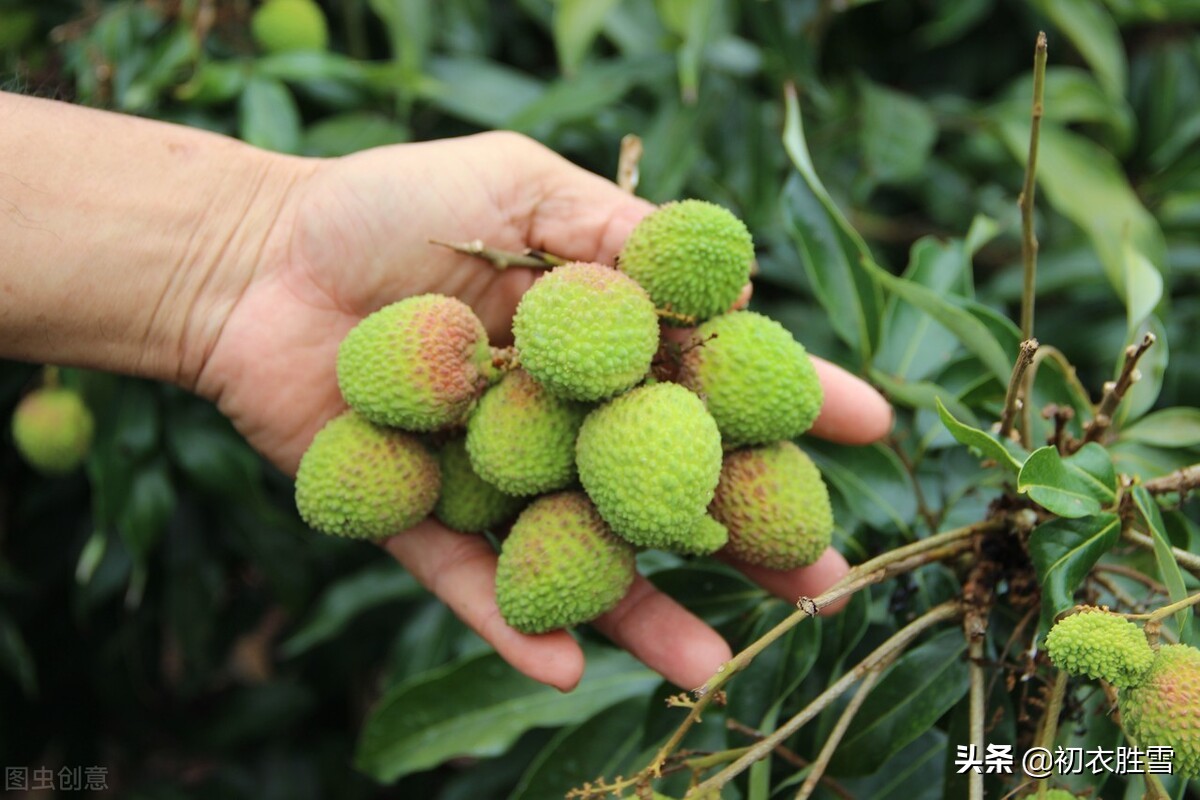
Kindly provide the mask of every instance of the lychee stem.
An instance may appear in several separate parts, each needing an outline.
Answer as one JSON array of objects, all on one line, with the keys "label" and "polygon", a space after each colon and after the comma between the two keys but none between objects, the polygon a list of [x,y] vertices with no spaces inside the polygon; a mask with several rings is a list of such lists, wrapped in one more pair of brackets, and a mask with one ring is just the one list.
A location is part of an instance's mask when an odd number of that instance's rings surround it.
[{"label": "lychee stem", "polygon": [[567,263],[567,259],[539,250],[528,248],[522,252],[513,252],[490,247],[480,239],[456,243],[429,238],[430,243],[450,249],[462,254],[476,257],[489,262],[500,271],[511,267],[520,267],[538,269],[549,269]]}]

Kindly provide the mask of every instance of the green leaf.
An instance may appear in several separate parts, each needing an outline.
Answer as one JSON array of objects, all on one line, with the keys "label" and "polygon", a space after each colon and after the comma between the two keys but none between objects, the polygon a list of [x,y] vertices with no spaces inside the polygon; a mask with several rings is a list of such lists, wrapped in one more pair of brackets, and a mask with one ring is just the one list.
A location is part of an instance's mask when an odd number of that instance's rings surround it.
[{"label": "green leaf", "polygon": [[[1153,265],[1166,263],[1165,244],[1157,223],[1131,187],[1122,169],[1113,156],[1094,143],[1056,124],[1044,122],[1041,128],[1038,167],[1038,183],[1050,204],[1086,232],[1114,289],[1124,300],[1128,282],[1125,274],[1131,267],[1126,256],[1129,247]],[[1024,164],[1027,156],[1030,123],[1026,117],[1003,108],[998,112],[999,133],[1017,160]],[[1141,269],[1140,263],[1131,266]]]},{"label": "green leaf", "polygon": [[1015,474],[1019,473],[1026,457],[1015,443],[1005,442],[983,430],[966,425],[955,418],[939,400],[935,399],[938,413],[943,423],[957,441],[967,446],[984,458],[991,458]]},{"label": "green leaf", "polygon": [[1054,519],[1039,526],[1030,534],[1029,549],[1042,591],[1042,626],[1047,630],[1058,614],[1074,606],[1073,594],[1098,560],[1115,546],[1120,537],[1121,521],[1117,514],[1102,513],[1077,519]]},{"label": "green leaf", "polygon": [[917,513],[911,482],[898,456],[891,450],[879,444],[862,447],[846,447],[823,442],[807,441],[805,447],[820,468],[823,476],[860,518],[876,528],[894,527],[907,536],[911,533],[910,524]]},{"label": "green leaf", "polygon": [[664,24],[683,40],[676,53],[681,95],[684,104],[692,104],[698,99],[701,61],[718,8],[716,0],[659,0],[656,4]]},{"label": "green leaf", "polygon": [[8,673],[18,684],[27,697],[32,698],[38,694],[38,687],[36,666],[29,648],[16,623],[0,607],[0,669]]},{"label": "green leaf", "polygon": [[883,301],[880,287],[868,265],[873,259],[865,241],[850,225],[818,177],[807,148],[798,100],[793,92],[787,92],[783,143],[799,175],[790,177],[784,189],[783,204],[786,227],[796,243],[818,299],[830,314],[830,323],[845,342],[858,352],[865,363],[874,353],[879,338]]},{"label": "green leaf", "polygon": [[669,69],[669,63],[660,59],[651,58],[613,61],[588,65],[588,69],[575,76],[552,83],[539,98],[525,106],[508,120],[507,127],[521,131],[532,132],[543,127],[592,118],[603,109],[616,105],[636,83],[648,80]]},{"label": "green leaf", "polygon": [[1103,506],[1115,501],[1116,477],[1111,458],[1101,445],[1090,443],[1073,456],[1063,459],[1054,446],[1041,447],[1030,454],[1021,468],[1018,478],[1018,491],[1025,494],[1048,510],[1063,517],[1076,518],[1097,514]]},{"label": "green leaf", "polygon": [[1123,252],[1125,263],[1125,293],[1129,334],[1134,334],[1155,309],[1162,298],[1163,290],[1163,279],[1160,273],[1143,254],[1134,248],[1127,238],[1124,243]]},{"label": "green leaf", "polygon": [[629,733],[639,729],[646,713],[648,700],[648,696],[627,699],[601,712],[585,722],[559,732],[528,766],[508,800],[539,800],[564,797],[573,789],[602,776],[610,777],[622,771],[636,750],[638,739]]},{"label": "green leaf", "polygon": [[1188,448],[1200,445],[1200,409],[1189,407],[1175,407],[1152,412],[1122,430],[1119,437],[1123,441],[1136,442],[1166,448]]},{"label": "green leaf", "polygon": [[1052,20],[1056,28],[1071,41],[1095,73],[1109,95],[1117,102],[1125,96],[1127,78],[1127,67],[1124,48],[1116,24],[1105,7],[1094,0],[1035,0],[1035,5]]},{"label": "green leaf", "polygon": [[607,15],[621,0],[556,0],[553,21],[553,35],[562,71],[569,76],[575,73],[602,27]]},{"label": "green leaf", "polygon": [[246,142],[265,149],[286,153],[298,153],[301,131],[301,122],[299,110],[291,93],[281,81],[255,74],[248,82],[240,99],[239,110],[239,136]]},{"label": "green leaf", "polygon": [[309,127],[305,133],[301,150],[306,155],[325,157],[336,157],[371,148],[409,141],[410,133],[406,127],[384,116],[370,112],[350,112],[326,118]]},{"label": "green leaf", "polygon": [[262,464],[260,460],[226,420],[212,406],[188,398],[169,407],[165,433],[166,452],[192,483],[205,492],[230,498],[253,499],[260,484]]},{"label": "green leaf", "polygon": [[650,578],[654,585],[711,625],[719,625],[741,615],[764,599],[765,592],[734,569],[720,564],[700,564],[656,571]]},{"label": "green leaf", "polygon": [[133,474],[127,497],[116,519],[117,528],[136,562],[144,562],[161,537],[176,505],[176,495],[166,458],[159,458],[147,466],[140,468]]},{"label": "green leaf", "polygon": [[[1148,490],[1143,486],[1134,486],[1132,491],[1133,499],[1146,523],[1152,539],[1155,558],[1162,581],[1168,588],[1170,600],[1174,602],[1183,601],[1188,595],[1183,574],[1172,552],[1172,547],[1159,506]],[[1192,607],[1183,609],[1175,614],[1181,643],[1189,644],[1194,642],[1193,618]]]},{"label": "green leaf", "polygon": [[[1132,111],[1123,98],[1119,101],[1105,92],[1090,73],[1080,68],[1056,66],[1046,69],[1044,93],[1044,119],[1063,125],[1085,122],[1105,126],[1112,134],[1114,144],[1119,153],[1126,151],[1133,140],[1136,124]],[[1012,112],[1019,116],[1027,116],[1030,111],[1030,80],[1026,74],[1012,82],[1007,92],[1008,102],[1013,104]]]},{"label": "green leaf", "polygon": [[338,636],[355,617],[367,610],[390,602],[420,596],[424,591],[410,574],[394,563],[386,562],[366,568],[339,580],[324,591],[305,621],[281,646],[281,654],[286,658],[295,657]]},{"label": "green leaf", "polygon": [[213,105],[230,101],[243,92],[247,79],[249,68],[246,63],[238,61],[219,61],[214,60],[202,62],[188,81],[175,88],[174,94],[177,99],[192,105]]},{"label": "green leaf", "polygon": [[582,681],[573,691],[565,694],[517,673],[493,652],[471,657],[405,682],[391,689],[372,710],[365,724],[356,755],[356,767],[380,781],[391,782],[407,774],[432,767],[458,756],[493,756],[502,754],[521,734],[533,728],[578,723],[627,698],[648,694],[660,678],[622,651],[585,647],[588,668]]},{"label": "green leaf", "polygon": [[386,24],[392,49],[393,57],[399,70],[397,88],[402,96],[411,94],[417,85],[431,44],[433,28],[432,19],[434,4],[431,0],[369,0],[370,7]]},{"label": "green leaf", "polygon": [[910,96],[864,79],[859,81],[862,121],[859,127],[863,154],[863,164],[869,175],[881,183],[901,183],[915,178],[921,174],[937,137],[937,126],[932,114],[924,103]]},{"label": "green leaf", "polygon": [[966,694],[968,687],[968,670],[962,655],[966,646],[962,631],[954,628],[941,632],[905,653],[888,671],[873,690],[851,724],[830,765],[830,772],[841,775],[863,775],[872,773],[896,753],[929,729]]},{"label": "green leaf", "polygon": [[868,372],[872,381],[885,392],[889,399],[911,407],[936,410],[939,403],[957,418],[965,419],[969,425],[977,427],[978,423],[973,412],[955,396],[953,392],[931,381],[903,381],[892,377],[872,367]]},{"label": "green leaf", "polygon": [[429,102],[449,114],[488,128],[502,128],[527,106],[539,98],[546,89],[542,83],[522,72],[492,61],[472,57],[434,58],[429,65],[429,71],[434,80],[421,86],[421,93]]}]

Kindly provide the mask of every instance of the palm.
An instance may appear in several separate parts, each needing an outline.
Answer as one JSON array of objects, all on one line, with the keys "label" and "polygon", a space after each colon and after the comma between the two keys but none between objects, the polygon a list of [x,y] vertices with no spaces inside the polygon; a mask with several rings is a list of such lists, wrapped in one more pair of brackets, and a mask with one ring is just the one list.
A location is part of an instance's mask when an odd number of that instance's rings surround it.
[{"label": "palm", "polygon": [[[322,424],[345,408],[336,384],[336,352],[341,339],[364,315],[403,297],[430,292],[455,295],[474,307],[495,343],[506,342],[516,302],[535,277],[529,270],[497,271],[481,262],[429,244],[429,239],[460,240],[481,239],[500,249],[540,248],[573,259],[611,262],[629,230],[651,207],[527,140],[507,134],[490,134],[458,140],[385,148],[315,166],[289,196],[255,270],[232,309],[199,376],[197,390],[214,400],[254,446],[287,473],[294,473],[303,452]],[[496,557],[486,539],[455,534],[429,519],[384,543],[396,558],[521,671],[564,689],[573,686],[583,672],[582,652],[565,631],[530,637],[508,628],[499,616],[493,591]],[[624,601],[595,624],[611,638],[681,686],[699,686],[729,654],[727,644],[695,617],[640,578]],[[835,368],[818,363],[828,402],[817,425],[819,435],[844,441],[869,441],[885,433],[890,415],[885,404],[862,383]],[[746,568],[748,574],[771,591],[788,597],[819,592],[845,570],[845,562],[832,550],[813,568],[782,573]]]}]

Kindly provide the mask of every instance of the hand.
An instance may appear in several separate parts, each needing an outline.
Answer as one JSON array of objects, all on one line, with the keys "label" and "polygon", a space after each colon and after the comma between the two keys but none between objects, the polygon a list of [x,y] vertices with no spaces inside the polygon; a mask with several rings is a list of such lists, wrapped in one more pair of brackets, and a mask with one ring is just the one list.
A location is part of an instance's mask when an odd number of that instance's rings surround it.
[{"label": "hand", "polygon": [[[653,207],[519,135],[491,133],[461,139],[380,148],[337,160],[291,162],[297,173],[259,258],[206,349],[208,354],[196,377],[196,390],[215,401],[253,446],[291,475],[320,426],[344,409],[335,376],[336,351],[343,336],[366,314],[408,295],[435,292],[457,296],[475,309],[496,345],[506,343],[516,302],[538,275],[527,269],[497,270],[481,261],[429,244],[429,238],[453,241],[479,239],[506,251],[534,247],[572,259],[612,263],[630,229]],[[501,619],[494,598],[495,553],[483,537],[455,533],[431,519],[386,541],[384,547],[519,671],[566,691],[578,682],[584,670],[582,651],[563,630],[536,636],[514,632]],[[686,689],[702,684],[731,653],[717,633],[639,576],[627,597],[594,626],[668,679]],[[892,414],[885,401],[864,383],[829,363],[817,362],[827,401],[813,432],[846,443],[866,443],[886,434]],[[745,567],[747,575],[787,600],[818,593],[846,572],[846,561],[831,549],[813,566],[784,573]]]}]

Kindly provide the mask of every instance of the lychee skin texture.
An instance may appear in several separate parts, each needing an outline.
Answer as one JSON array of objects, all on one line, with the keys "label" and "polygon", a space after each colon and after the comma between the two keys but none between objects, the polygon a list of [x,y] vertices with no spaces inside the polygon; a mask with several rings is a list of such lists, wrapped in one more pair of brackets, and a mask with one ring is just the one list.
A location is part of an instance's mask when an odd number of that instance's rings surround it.
[{"label": "lychee skin texture", "polygon": [[323,12],[318,4],[312,0],[269,0],[253,14],[251,21],[251,34],[257,44],[267,53],[310,50],[326,50],[328,43],[328,26]]},{"label": "lychee skin texture", "polygon": [[[645,287],[656,306],[692,318],[692,325],[730,310],[748,280],[755,252],[751,235],[742,221],[721,206],[700,200],[685,200],[665,204],[642,220],[634,229],[625,243],[618,262],[621,269]],[[668,324],[685,324],[674,320],[667,316]]]},{"label": "lychee skin texture", "polygon": [[813,564],[830,545],[832,539],[833,517],[828,491],[816,466],[808,456],[792,442],[784,441],[756,448],[737,450],[726,455],[710,513],[729,529],[729,542],[724,552],[743,562],[775,569],[784,570]]},{"label": "lychee skin texture", "polygon": [[1123,725],[1143,749],[1149,746],[1167,746],[1173,749],[1172,773],[1190,778],[1200,777],[1200,650],[1186,645],[1165,645],[1159,648],[1143,683],[1139,686],[1119,692],[1119,706]]},{"label": "lychee skin texture", "polygon": [[88,455],[94,431],[93,416],[78,393],[69,388],[40,388],[27,395],[18,405],[14,412],[12,426],[15,445],[21,455],[34,469],[48,476],[60,476],[71,472],[80,466]]},{"label": "lychee skin texture", "polygon": [[638,387],[592,412],[585,420],[576,443],[576,458],[581,482],[601,514],[617,534],[638,545],[687,552],[696,547],[690,539],[712,499],[721,468],[721,443],[716,424],[697,396],[678,384],[662,383]]},{"label": "lychee skin texture", "polygon": [[497,602],[502,616],[511,627],[525,633],[541,633],[590,621],[614,607],[628,591],[635,574],[635,548],[613,534],[583,492],[571,491],[540,497],[525,509],[514,524],[499,556],[496,577]]},{"label": "lychee skin texture", "polygon": [[461,423],[481,393],[496,374],[485,328],[470,308],[457,299],[432,294],[410,297],[370,314],[348,333],[340,346],[337,361],[338,384],[347,403],[370,421],[411,431],[432,431]]},{"label": "lychee skin texture", "polygon": [[578,262],[559,266],[538,279],[521,299],[512,324],[515,344],[522,368],[556,396],[579,401],[599,401],[631,388],[646,376],[660,340],[655,307],[643,288],[623,273],[604,265]]},{"label": "lychee skin texture", "polygon": [[683,353],[678,381],[703,397],[721,432],[724,445],[728,448],[792,439],[809,430],[818,416],[823,400],[823,391],[813,363],[802,345],[778,322],[755,312],[739,311],[723,315],[699,326],[688,349]]},{"label": "lychee skin texture", "polygon": [[404,432],[374,425],[351,410],[330,421],[316,436],[301,460],[296,479],[296,501],[299,512],[309,526],[324,533],[346,537],[377,540],[402,532],[424,519],[434,508],[440,490],[440,472],[437,461],[416,437]]},{"label": "lychee skin texture", "polygon": [[434,513],[438,520],[451,529],[465,533],[478,533],[493,529],[513,519],[526,503],[525,499],[506,494],[477,475],[471,465],[464,438],[458,437],[445,444],[439,454],[441,489]]},{"label": "lychee skin texture", "polygon": [[1054,624],[1045,640],[1045,648],[1052,663],[1072,675],[1101,679],[1121,689],[1137,686],[1144,680],[1154,660],[1154,653],[1140,627],[1118,615],[1096,608],[1090,608],[1063,618]]},{"label": "lychee skin texture", "polygon": [[707,555],[716,552],[725,546],[729,539],[729,533],[726,527],[709,515],[705,515],[698,521],[690,534],[683,540],[676,543],[674,549],[678,552],[691,555]]},{"label": "lychee skin texture", "polygon": [[565,488],[575,481],[575,439],[589,407],[583,404],[555,397],[522,370],[513,370],[486,392],[469,419],[466,445],[475,471],[485,480],[510,495],[531,495]]}]

